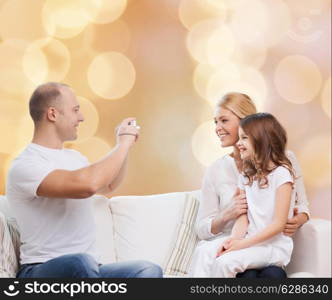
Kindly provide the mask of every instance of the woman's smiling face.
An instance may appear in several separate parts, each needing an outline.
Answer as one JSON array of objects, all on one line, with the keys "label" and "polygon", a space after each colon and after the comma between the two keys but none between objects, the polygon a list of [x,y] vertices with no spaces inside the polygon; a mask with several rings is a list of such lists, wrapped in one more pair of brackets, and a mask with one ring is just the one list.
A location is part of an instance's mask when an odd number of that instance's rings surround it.
[{"label": "woman's smiling face", "polygon": [[240,122],[240,118],[239,118],[231,111],[225,108],[221,107],[217,107],[215,111],[215,115],[214,119],[216,126],[215,131],[221,142],[221,146],[224,147],[234,146],[238,140],[239,136],[238,135],[238,131]]}]

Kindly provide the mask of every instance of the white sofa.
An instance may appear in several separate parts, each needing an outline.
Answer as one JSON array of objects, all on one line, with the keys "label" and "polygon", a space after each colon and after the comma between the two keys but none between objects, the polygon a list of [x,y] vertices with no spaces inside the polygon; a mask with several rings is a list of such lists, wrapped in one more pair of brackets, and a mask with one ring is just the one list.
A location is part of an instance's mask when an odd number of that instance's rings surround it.
[{"label": "white sofa", "polygon": [[[145,259],[157,263],[163,268],[165,275],[169,277],[178,276],[187,276],[187,272],[194,249],[198,241],[194,230],[199,203],[200,191],[193,191],[143,196],[120,196],[109,199],[102,196],[94,196],[94,209],[97,228],[97,240],[100,250],[102,263],[107,263],[135,259]],[[301,227],[294,237],[294,249],[291,262],[287,267],[288,277],[331,277],[331,221],[319,219],[312,219]],[[11,211],[5,196],[0,196],[0,213],[7,223],[13,224]],[[0,254],[4,257],[4,251],[12,251],[12,257],[17,258],[14,252],[18,245],[4,249],[3,241],[6,231],[0,230]],[[12,269],[0,265],[0,277],[11,277],[17,267],[12,261]]]}]

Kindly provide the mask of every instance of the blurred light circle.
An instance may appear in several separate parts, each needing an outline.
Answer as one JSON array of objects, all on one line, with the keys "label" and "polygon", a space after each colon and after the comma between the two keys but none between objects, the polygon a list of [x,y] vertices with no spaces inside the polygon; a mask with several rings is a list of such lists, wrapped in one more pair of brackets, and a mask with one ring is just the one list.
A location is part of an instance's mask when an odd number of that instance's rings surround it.
[{"label": "blurred light circle", "polygon": [[18,0],[11,0],[3,3],[1,7],[0,14],[0,36],[4,39],[10,39],[17,38],[15,39],[33,40],[43,38],[47,36],[47,33],[44,29],[42,25],[41,15],[40,12],[45,1],[43,0],[26,1]]},{"label": "blurred light circle", "polygon": [[213,32],[208,41],[207,49],[208,61],[211,65],[217,65],[229,60],[233,54],[235,49],[235,42],[233,34],[231,30],[226,26],[222,26]]},{"label": "blurred light circle", "polygon": [[307,57],[299,55],[293,55],[286,57],[279,62],[274,75],[274,80],[277,90],[281,97],[290,102],[298,104],[302,104],[313,100],[317,95],[321,87],[322,81],[322,76],[316,64]]},{"label": "blurred light circle", "polygon": [[196,91],[202,98],[206,99],[207,97],[207,87],[211,77],[215,73],[216,69],[210,65],[208,64],[198,64],[195,69],[193,76],[193,81],[194,87]]},{"label": "blurred light circle", "polygon": [[[127,0],[98,0],[100,2],[98,8],[97,13],[91,14],[89,16],[89,20],[94,23],[101,24],[109,23],[114,21],[120,17],[123,13],[125,10],[127,6]],[[97,0],[84,0],[94,3]]]},{"label": "blurred light circle", "polygon": [[[192,57],[196,60],[201,63],[209,63],[209,41],[213,34],[219,30],[224,27],[224,22],[218,19],[211,20],[207,20],[199,23],[194,26],[189,32],[187,36],[186,42],[187,48]],[[213,56],[216,54],[212,51]]]},{"label": "blurred light circle", "polygon": [[181,0],[179,8],[179,16],[180,20],[185,27],[189,30],[196,24],[204,20],[213,18],[217,18],[222,20],[226,20],[227,12],[227,5],[225,1],[215,0]]},{"label": "blurred light circle", "polygon": [[230,25],[234,32],[240,42],[247,44],[259,45],[269,47],[275,45],[285,36],[291,25],[291,19],[288,7],[282,0],[274,1],[251,0],[249,6],[247,0],[230,0],[231,18]]},{"label": "blurred light circle", "polygon": [[312,137],[305,141],[301,148],[299,155],[299,159],[302,169],[302,173],[304,177],[305,183],[312,187],[317,188],[323,187],[331,184],[331,138],[332,137],[328,136],[321,135]]},{"label": "blurred light circle", "polygon": [[224,154],[231,153],[233,148],[232,147],[224,148],[221,147],[221,144],[215,132],[215,125],[213,121],[208,121],[201,124],[195,131],[192,137],[192,150],[193,154],[199,163],[203,165],[203,166],[207,166],[211,165],[214,161],[224,155]]},{"label": "blurred light circle", "polygon": [[232,56],[232,60],[236,63],[240,65],[244,65],[259,69],[263,66],[266,60],[267,54],[267,49],[268,48],[257,45],[251,45],[241,44],[238,40],[235,49],[234,53]]},{"label": "blurred light circle", "polygon": [[[85,29],[84,34],[83,40],[85,48],[91,49],[91,50],[99,53],[102,52],[112,51],[121,52],[125,52],[128,48],[130,44],[131,37],[131,33],[128,24],[121,20],[111,23],[102,25],[98,25],[92,24]],[[107,36],[107,39],[104,37]]]},{"label": "blurred light circle", "polygon": [[34,88],[34,86],[30,80],[24,74],[22,66],[22,62],[23,56],[28,45],[26,41],[14,39],[10,39],[0,43],[0,92],[3,98],[6,94],[6,96],[18,98],[23,99],[27,101],[31,94]]},{"label": "blurred light circle", "polygon": [[321,95],[321,97],[322,107],[325,113],[331,118],[331,77],[329,77],[326,81],[323,88]]},{"label": "blurred light circle", "polygon": [[84,117],[84,121],[80,123],[79,127],[78,128],[78,136],[77,141],[81,141],[85,140],[94,136],[98,128],[99,121],[99,117],[98,112],[96,108],[92,102],[82,97],[78,96],[78,100],[80,105],[80,110],[82,113]]},{"label": "blurred light circle", "polygon": [[42,18],[44,26],[49,35],[52,36],[65,39],[74,37],[83,31],[85,27],[89,24],[89,20],[95,16],[98,12],[102,3],[101,4],[101,0],[70,0],[72,1],[64,0],[46,0],[42,10]]},{"label": "blurred light circle", "polygon": [[15,151],[21,145],[18,141],[18,136],[21,122],[23,118],[27,116],[28,112],[28,105],[23,102],[11,99],[5,99],[1,99],[0,104],[0,135],[3,142],[0,143],[0,152],[9,154]]},{"label": "blurred light circle", "polygon": [[54,39],[41,39],[43,40],[38,40],[29,45],[25,52],[23,59],[23,68],[26,75],[30,80],[36,84],[40,84],[44,82],[51,81],[61,81],[66,75],[69,69],[70,65],[70,55],[69,51],[65,45],[58,40]]},{"label": "blurred light circle", "polygon": [[235,92],[247,94],[254,102],[256,106],[258,111],[262,111],[263,109],[267,93],[267,89],[265,81],[261,73],[257,70],[249,67],[241,68],[237,68],[236,65],[229,64],[226,69],[222,69],[213,76],[211,77],[207,87],[207,99],[213,107],[216,103],[224,94],[231,92]]},{"label": "blurred light circle", "polygon": [[103,157],[110,152],[111,148],[109,144],[104,140],[98,137],[94,136],[83,141],[79,141],[71,143],[66,143],[66,148],[74,149],[74,150],[78,151],[88,158],[91,163],[93,163],[97,161]]},{"label": "blurred light circle", "polygon": [[99,96],[108,99],[115,99],[123,97],[131,90],[135,82],[136,73],[133,65],[129,59],[121,53],[113,52],[106,52],[99,55],[93,59],[88,69],[88,83],[93,92]]}]

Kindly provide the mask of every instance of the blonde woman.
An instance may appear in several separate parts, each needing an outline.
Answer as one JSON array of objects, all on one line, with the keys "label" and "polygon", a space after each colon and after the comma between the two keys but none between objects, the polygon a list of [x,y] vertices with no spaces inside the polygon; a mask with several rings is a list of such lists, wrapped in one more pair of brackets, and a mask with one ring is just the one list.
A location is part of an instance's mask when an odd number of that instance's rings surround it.
[{"label": "blonde woman", "polygon": [[[247,204],[245,195],[239,193],[236,189],[239,175],[242,170],[242,162],[239,151],[236,145],[239,139],[238,132],[241,119],[257,112],[255,105],[248,95],[238,93],[228,93],[217,104],[214,118],[216,126],[216,133],[221,142],[221,147],[233,147],[232,153],[224,156],[217,160],[209,167],[203,180],[202,191],[202,199],[198,216],[197,234],[201,240],[194,253],[189,273],[193,277],[210,277],[212,269],[216,260],[216,253],[220,245],[225,240],[230,237],[231,231],[235,221],[240,215],[247,213]],[[296,205],[294,209],[294,216],[288,220],[283,233],[291,237],[309,218],[309,213],[308,204],[300,168],[295,156],[292,152],[287,151],[287,155],[293,166],[297,178],[294,185],[296,198]],[[274,277],[279,278],[286,277],[284,270],[275,266],[271,266],[261,269],[251,269],[237,275],[237,277]]]}]

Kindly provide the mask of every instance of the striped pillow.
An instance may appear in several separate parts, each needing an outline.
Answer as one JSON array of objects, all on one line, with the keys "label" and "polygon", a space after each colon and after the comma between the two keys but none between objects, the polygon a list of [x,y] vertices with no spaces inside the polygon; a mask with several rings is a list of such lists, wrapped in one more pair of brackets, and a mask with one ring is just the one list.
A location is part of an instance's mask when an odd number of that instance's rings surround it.
[{"label": "striped pillow", "polygon": [[198,240],[195,230],[195,226],[199,203],[198,199],[194,197],[195,196],[187,192],[185,201],[185,205],[181,219],[177,229],[177,237],[174,242],[171,253],[168,259],[165,267],[164,272],[166,276],[187,275],[189,266],[192,255]]},{"label": "striped pillow", "polygon": [[19,265],[19,256],[20,238],[19,233],[15,219],[7,219],[0,211],[0,277],[16,277],[16,273],[18,269]]}]

